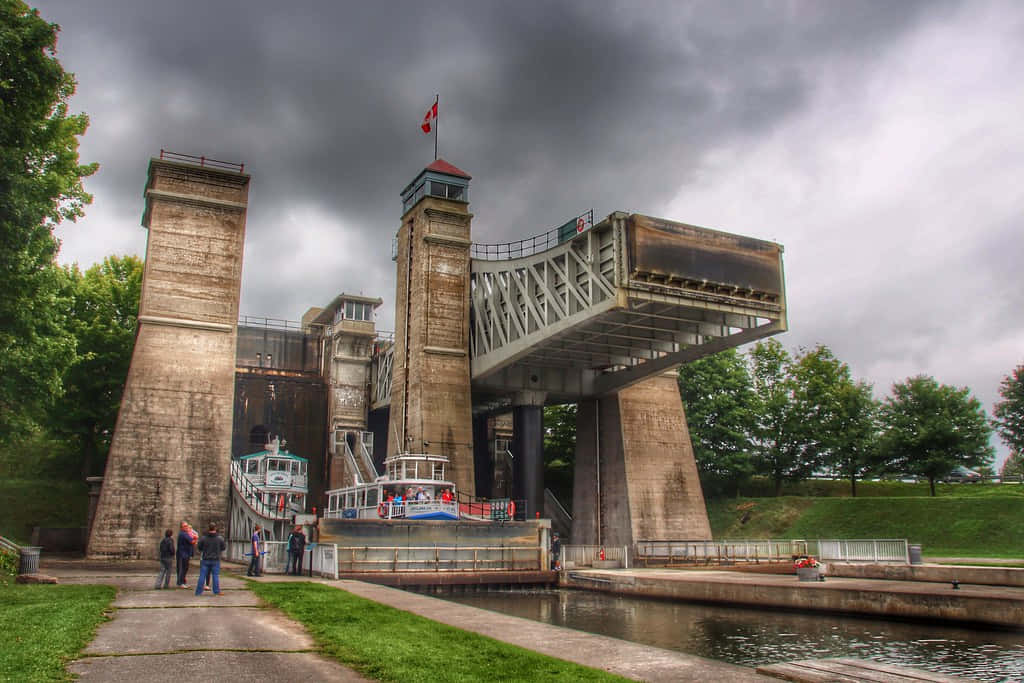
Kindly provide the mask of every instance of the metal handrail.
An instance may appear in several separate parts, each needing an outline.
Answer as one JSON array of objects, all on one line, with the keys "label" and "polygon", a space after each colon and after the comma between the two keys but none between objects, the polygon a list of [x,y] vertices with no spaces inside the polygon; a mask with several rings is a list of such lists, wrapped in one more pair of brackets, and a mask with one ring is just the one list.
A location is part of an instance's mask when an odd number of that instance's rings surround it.
[{"label": "metal handrail", "polygon": [[210,158],[203,156],[197,156],[172,152],[167,150],[161,149],[159,158],[162,160],[179,161],[194,164],[203,167],[207,166],[224,170],[231,170],[240,173],[244,173],[244,164],[223,161]]},{"label": "metal handrail", "polygon": [[774,562],[787,561],[796,556],[813,556],[823,561],[879,562],[909,563],[909,547],[906,539],[750,539],[713,541],[705,540],[647,540],[637,541],[634,547],[637,560],[647,563],[729,562]]},{"label": "metal handrail", "polygon": [[356,483],[368,483],[363,479],[362,472],[359,468],[352,450],[347,441],[343,441],[344,453],[356,477]]},{"label": "metal handrail", "polygon": [[360,453],[371,481],[375,480],[379,475],[365,441],[365,432],[363,437],[360,441]]},{"label": "metal handrail", "polygon": [[243,327],[261,327],[270,329],[289,330],[301,331],[304,328],[301,322],[292,321],[284,319],[271,318],[256,316],[240,315],[238,322],[238,326]]},{"label": "metal handrail", "polygon": [[20,552],[21,546],[17,544],[11,540],[3,536],[0,536],[0,548],[16,553]]},{"label": "metal handrail", "polygon": [[527,256],[547,250],[588,229],[593,227],[593,208],[562,224],[532,237],[513,242],[493,244],[471,243],[471,257],[484,260],[509,260]]}]

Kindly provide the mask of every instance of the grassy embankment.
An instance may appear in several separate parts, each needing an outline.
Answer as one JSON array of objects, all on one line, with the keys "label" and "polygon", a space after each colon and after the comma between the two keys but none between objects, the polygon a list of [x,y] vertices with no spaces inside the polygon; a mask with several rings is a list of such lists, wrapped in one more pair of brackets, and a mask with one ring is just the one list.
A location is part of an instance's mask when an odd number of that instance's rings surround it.
[{"label": "grassy embankment", "polygon": [[0,480],[0,534],[22,544],[28,544],[33,526],[60,527],[80,527],[86,524],[88,505],[88,488],[84,482],[16,479]]},{"label": "grassy embankment", "polygon": [[66,681],[71,679],[64,669],[65,663],[79,653],[91,639],[98,625],[107,618],[103,614],[115,596],[115,588],[108,586],[63,585],[19,585],[9,581],[6,586],[0,580],[0,661],[0,681]]},{"label": "grassy embankment", "polygon": [[1005,484],[940,484],[937,497],[928,496],[927,484],[909,484],[898,482],[866,482],[858,486],[858,498],[849,497],[849,483],[830,481],[811,481],[790,489],[788,494],[803,490],[807,494],[757,498],[747,497],[709,501],[707,510],[715,539],[784,538],[906,538],[909,542],[922,544],[924,556],[1014,558],[1024,558],[1024,486]]},{"label": "grassy embankment", "polygon": [[501,680],[506,681],[620,681],[624,679],[600,670],[580,666],[455,628],[355,596],[340,589],[313,583],[252,583],[251,587],[260,597],[305,625],[324,654],[372,678],[384,681],[416,682]]}]

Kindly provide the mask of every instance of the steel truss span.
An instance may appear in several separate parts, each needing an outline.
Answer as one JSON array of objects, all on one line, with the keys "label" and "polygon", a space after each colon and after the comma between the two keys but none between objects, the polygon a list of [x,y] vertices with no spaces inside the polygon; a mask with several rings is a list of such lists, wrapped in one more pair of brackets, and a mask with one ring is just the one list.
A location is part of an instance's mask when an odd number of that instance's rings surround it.
[{"label": "steel truss span", "polygon": [[545,390],[551,402],[608,394],[701,357],[784,331],[787,325],[781,245],[636,214],[614,213],[596,226],[544,252],[513,260],[472,260],[471,341],[471,368],[474,392],[497,394],[521,390]]},{"label": "steel truss span", "polygon": [[[605,395],[705,356],[785,331],[787,324],[782,245],[653,217],[616,212],[597,224],[544,251],[513,259],[472,259],[471,264],[471,368],[474,402],[486,410],[508,405],[509,396],[520,391],[543,391],[549,404]],[[392,347],[375,356],[373,404],[377,407],[389,403]]]}]

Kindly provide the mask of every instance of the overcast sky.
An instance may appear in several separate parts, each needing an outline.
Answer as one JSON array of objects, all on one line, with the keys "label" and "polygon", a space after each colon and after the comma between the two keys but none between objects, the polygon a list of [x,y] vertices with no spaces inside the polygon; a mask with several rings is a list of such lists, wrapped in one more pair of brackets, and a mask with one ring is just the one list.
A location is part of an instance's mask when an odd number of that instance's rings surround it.
[{"label": "overcast sky", "polygon": [[340,291],[383,297],[377,328],[392,330],[395,274],[390,245],[401,215],[399,192],[433,157],[433,141],[418,126],[435,93],[440,93],[440,156],[473,175],[470,191],[474,241],[497,242],[532,236],[592,207],[598,219],[615,210],[637,212],[776,241],[784,244],[791,331],[779,338],[790,349],[824,342],[882,397],[895,382],[923,372],[944,383],[970,387],[990,413],[1001,379],[1024,360],[1024,291],[1019,273],[1024,254],[1024,2],[713,1],[709,2],[337,2],[40,0],[37,4],[46,19],[62,25],[57,56],[80,83],[71,107],[92,117],[80,155],[102,167],[85,185],[96,197],[85,219],[60,229],[62,262],[89,265],[112,253],[145,255],[145,231],[140,227],[147,162],[160,148],[244,163],[251,180],[241,313],[297,320],[308,307],[327,304]]}]

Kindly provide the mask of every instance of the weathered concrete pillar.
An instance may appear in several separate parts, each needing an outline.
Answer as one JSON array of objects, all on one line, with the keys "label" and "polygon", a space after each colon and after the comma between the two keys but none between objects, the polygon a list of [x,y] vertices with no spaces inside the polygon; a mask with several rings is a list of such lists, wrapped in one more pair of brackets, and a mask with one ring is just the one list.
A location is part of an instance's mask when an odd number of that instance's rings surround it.
[{"label": "weathered concrete pillar", "polygon": [[404,452],[441,454],[449,458],[448,474],[458,490],[473,496],[475,492],[469,353],[470,261],[470,229],[472,216],[468,210],[468,174],[439,159],[424,169],[402,193],[404,211],[397,239],[397,265],[395,354],[392,369],[390,424],[388,431],[388,455]]},{"label": "weathered concrete pillar", "polygon": [[537,511],[543,511],[544,507],[543,415],[545,393],[537,391],[521,391],[516,394],[513,400],[513,477],[512,498],[526,500],[526,514],[532,518]]},{"label": "weathered concrete pillar", "polygon": [[174,529],[183,518],[202,529],[210,521],[227,524],[237,323],[249,175],[232,170],[152,158],[149,168],[143,224],[149,231],[136,341],[88,545],[89,557],[149,558],[166,528]]},{"label": "weathered concrete pillar", "polygon": [[711,539],[710,528],[675,373],[669,373],[643,381],[608,397],[580,402],[578,406],[572,541],[579,544],[624,545],[647,539]]}]

